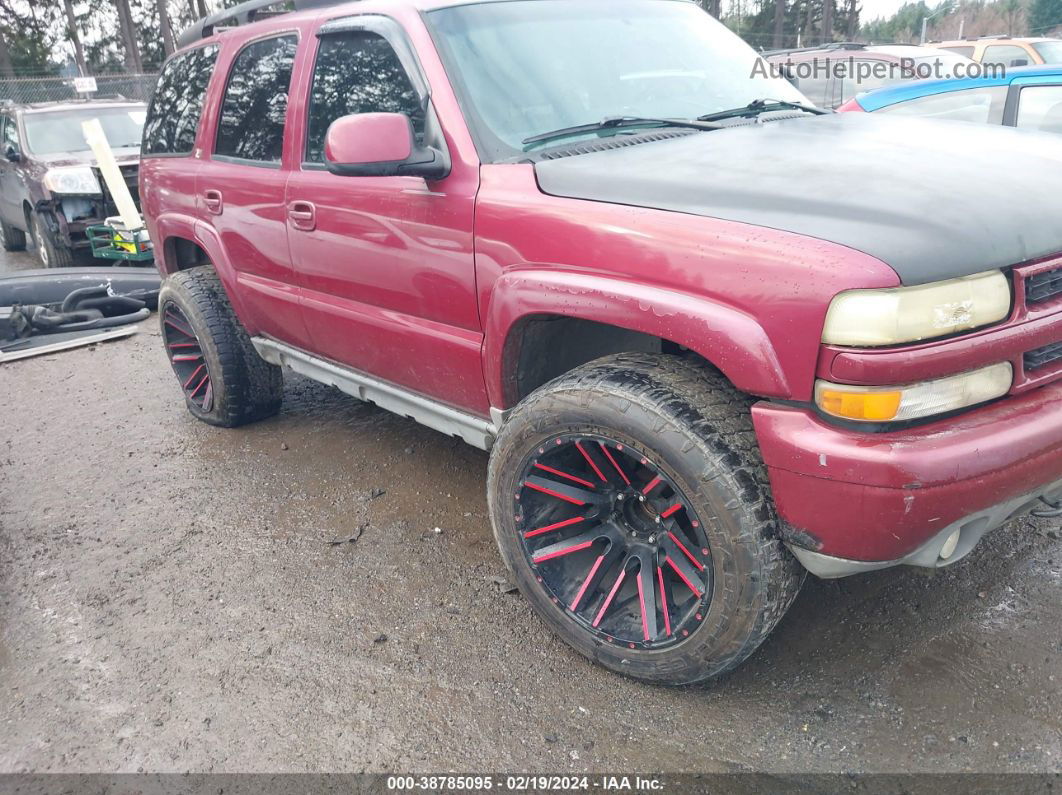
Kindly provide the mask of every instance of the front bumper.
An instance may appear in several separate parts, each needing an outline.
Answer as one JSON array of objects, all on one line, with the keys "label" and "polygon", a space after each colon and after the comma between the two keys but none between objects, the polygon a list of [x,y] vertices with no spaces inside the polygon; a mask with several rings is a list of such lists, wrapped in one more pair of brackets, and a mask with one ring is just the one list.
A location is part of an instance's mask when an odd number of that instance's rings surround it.
[{"label": "front bumper", "polygon": [[[952,564],[969,552],[986,532],[1037,506],[1041,497],[1062,498],[1062,382],[1057,382],[961,415],[911,429],[885,433],[867,433],[833,426],[809,410],[761,402],[753,407],[753,418],[787,544],[810,571],[824,577],[837,577],[894,565],[938,566]],[[958,545],[945,560],[939,554],[951,535],[959,530]]]}]

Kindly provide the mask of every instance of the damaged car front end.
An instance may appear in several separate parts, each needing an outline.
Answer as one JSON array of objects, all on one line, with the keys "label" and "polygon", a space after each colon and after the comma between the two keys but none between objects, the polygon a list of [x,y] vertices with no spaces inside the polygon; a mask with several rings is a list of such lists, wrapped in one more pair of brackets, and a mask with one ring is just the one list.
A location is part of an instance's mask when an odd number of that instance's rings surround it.
[{"label": "damaged car front end", "polygon": [[125,182],[138,206],[139,137],[144,117],[144,104],[108,102],[36,106],[6,109],[6,148],[0,184],[0,211],[3,217],[5,247],[10,250],[24,245],[27,237],[34,245],[44,267],[64,267],[92,257],[87,232],[88,227],[101,224],[116,212],[115,204],[82,133],[81,123],[94,118],[101,121]]}]

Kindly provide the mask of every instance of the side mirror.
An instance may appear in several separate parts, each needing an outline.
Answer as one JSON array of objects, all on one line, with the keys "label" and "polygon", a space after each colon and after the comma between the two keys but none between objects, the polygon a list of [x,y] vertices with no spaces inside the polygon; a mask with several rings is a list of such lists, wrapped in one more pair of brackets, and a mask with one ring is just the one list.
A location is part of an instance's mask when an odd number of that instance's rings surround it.
[{"label": "side mirror", "polygon": [[21,153],[17,147],[13,144],[8,144],[5,150],[4,155],[6,159],[13,163],[20,162],[22,158]]},{"label": "side mirror", "polygon": [[1027,66],[1030,62],[1026,59],[1013,59],[1010,64],[1011,67],[1020,67]]},{"label": "side mirror", "polygon": [[363,113],[348,115],[335,120],[328,128],[325,138],[325,160],[329,172],[342,176],[418,176],[432,180],[441,179],[449,173],[449,165],[443,154],[434,148],[416,145],[411,119],[406,115],[399,113]]}]

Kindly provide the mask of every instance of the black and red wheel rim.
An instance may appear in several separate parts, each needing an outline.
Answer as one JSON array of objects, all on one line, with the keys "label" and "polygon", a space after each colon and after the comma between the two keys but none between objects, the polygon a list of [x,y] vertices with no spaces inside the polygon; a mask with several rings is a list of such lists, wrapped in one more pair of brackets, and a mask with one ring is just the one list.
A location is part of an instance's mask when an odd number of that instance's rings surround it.
[{"label": "black and red wheel rim", "polygon": [[516,528],[538,585],[568,618],[605,642],[636,649],[661,649],[683,642],[705,619],[713,594],[711,550],[704,526],[689,499],[653,458],[615,440],[599,435],[562,435],[543,442],[525,459],[514,497]]},{"label": "black and red wheel rim", "polygon": [[201,344],[186,317],[179,307],[172,303],[167,303],[161,308],[163,335],[170,362],[187,400],[206,412],[211,411],[214,395],[210,374]]}]

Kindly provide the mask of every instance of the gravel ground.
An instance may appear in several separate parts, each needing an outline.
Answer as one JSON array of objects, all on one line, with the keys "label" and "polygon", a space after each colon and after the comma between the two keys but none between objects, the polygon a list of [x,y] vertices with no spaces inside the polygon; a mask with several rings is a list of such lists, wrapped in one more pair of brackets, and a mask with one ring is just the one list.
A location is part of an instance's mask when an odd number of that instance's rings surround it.
[{"label": "gravel ground", "polygon": [[[597,669],[552,637],[519,597],[494,582],[503,572],[491,538],[483,495],[486,454],[312,382],[289,375],[281,416],[232,432],[197,423],[183,408],[152,318],[130,339],[0,366],[0,771],[602,771],[1062,771],[1062,548],[1057,521],[1021,519],[990,535],[970,558],[945,571],[895,570],[833,582],[811,580],[777,633],[740,670],[710,686],[677,690],[646,686]],[[33,265],[24,254],[0,268]]]}]

